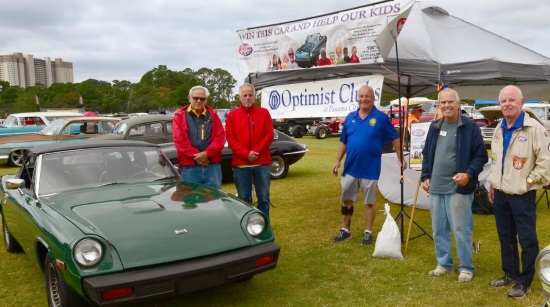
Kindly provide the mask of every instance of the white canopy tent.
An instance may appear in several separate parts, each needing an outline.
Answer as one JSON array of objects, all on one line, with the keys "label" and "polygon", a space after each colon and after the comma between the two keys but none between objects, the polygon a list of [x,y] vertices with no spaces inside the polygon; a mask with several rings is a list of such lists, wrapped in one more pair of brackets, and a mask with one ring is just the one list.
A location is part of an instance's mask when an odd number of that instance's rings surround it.
[{"label": "white canopy tent", "polygon": [[[426,97],[412,97],[408,99],[408,105],[411,106],[424,105],[429,104],[433,104],[437,102],[437,100],[433,100]],[[393,106],[398,106],[400,102],[399,103],[399,99],[400,98],[390,101],[390,105]],[[407,104],[407,100],[406,96],[401,98],[401,102],[402,106]]]},{"label": "white canopy tent", "polygon": [[[544,56],[499,36],[451,15],[443,9],[428,3],[417,1],[414,6],[397,40],[397,44],[393,47],[384,63],[328,66],[313,68],[251,73],[246,81],[254,84],[257,89],[276,85],[372,74],[385,75],[384,91],[398,94],[399,87],[402,96],[411,97],[424,95],[438,91],[436,87],[443,76],[447,84],[458,91],[461,99],[496,99],[499,91],[504,85],[513,84],[520,86],[526,99],[548,100],[550,96],[550,58]],[[396,47],[399,58],[400,86],[397,81],[397,68]]]}]

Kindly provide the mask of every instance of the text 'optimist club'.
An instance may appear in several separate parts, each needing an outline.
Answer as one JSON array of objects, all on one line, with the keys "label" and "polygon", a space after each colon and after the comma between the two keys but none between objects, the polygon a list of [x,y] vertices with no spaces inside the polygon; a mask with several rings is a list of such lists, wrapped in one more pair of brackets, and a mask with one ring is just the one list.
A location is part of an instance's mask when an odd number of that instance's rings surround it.
[{"label": "text 'optimist club'", "polygon": [[[295,111],[299,109],[311,107],[326,106],[322,112],[355,111],[358,107],[358,91],[362,84],[358,86],[354,83],[345,83],[340,86],[338,90],[326,90],[322,86],[317,91],[305,88],[301,91],[294,91],[287,89],[282,91],[275,89],[269,93],[269,106],[271,110],[279,110],[285,108]],[[381,88],[374,89],[375,95],[375,100],[379,100],[381,95]],[[367,81],[364,85],[368,85]]]}]

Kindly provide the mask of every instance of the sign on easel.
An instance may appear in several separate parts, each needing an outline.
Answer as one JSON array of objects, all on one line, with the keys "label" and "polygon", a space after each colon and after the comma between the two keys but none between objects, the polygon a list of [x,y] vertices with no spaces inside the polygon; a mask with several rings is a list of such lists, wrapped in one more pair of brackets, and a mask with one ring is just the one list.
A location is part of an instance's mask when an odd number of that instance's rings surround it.
[{"label": "sign on easel", "polygon": [[420,171],[422,168],[422,162],[423,160],[422,151],[424,147],[429,127],[432,122],[421,122],[417,123],[414,123],[411,125],[410,142],[409,167],[412,169]]}]

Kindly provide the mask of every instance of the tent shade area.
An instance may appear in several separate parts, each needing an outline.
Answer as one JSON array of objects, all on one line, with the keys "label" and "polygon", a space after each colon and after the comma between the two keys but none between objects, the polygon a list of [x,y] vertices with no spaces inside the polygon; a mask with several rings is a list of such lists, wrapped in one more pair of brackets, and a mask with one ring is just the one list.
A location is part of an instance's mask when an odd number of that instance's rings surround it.
[{"label": "tent shade area", "polygon": [[[442,8],[426,2],[416,1],[396,41],[387,58],[372,64],[334,65],[311,68],[250,73],[245,81],[254,84],[257,89],[277,85],[375,74],[384,75],[383,91],[406,97],[426,96],[437,91],[437,85],[443,82],[458,91],[462,99],[497,99],[499,90],[505,85],[519,85],[527,99],[549,100],[550,96],[550,58],[542,55],[500,36],[451,15]],[[399,78],[396,71],[400,72]]]}]

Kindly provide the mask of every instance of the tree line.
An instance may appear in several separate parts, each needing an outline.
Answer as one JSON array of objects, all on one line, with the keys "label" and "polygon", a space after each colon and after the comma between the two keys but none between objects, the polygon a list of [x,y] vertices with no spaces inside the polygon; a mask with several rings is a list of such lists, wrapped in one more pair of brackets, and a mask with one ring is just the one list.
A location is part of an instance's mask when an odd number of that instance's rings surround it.
[{"label": "tree line", "polygon": [[220,68],[210,69],[205,67],[195,71],[189,68],[179,71],[172,71],[164,65],[159,65],[143,75],[138,83],[134,83],[124,80],[115,80],[111,83],[93,79],[89,79],[80,83],[66,84],[56,83],[47,88],[41,85],[24,88],[17,86],[11,86],[5,81],[0,81],[0,113],[2,118],[6,114],[22,112],[30,112],[53,108],[72,109],[82,108],[104,114],[121,112],[125,113],[175,110],[188,103],[187,98],[190,88],[197,85],[205,86],[210,92],[209,105],[215,108],[227,108],[238,105],[237,98],[232,92],[237,82],[229,72]]}]

